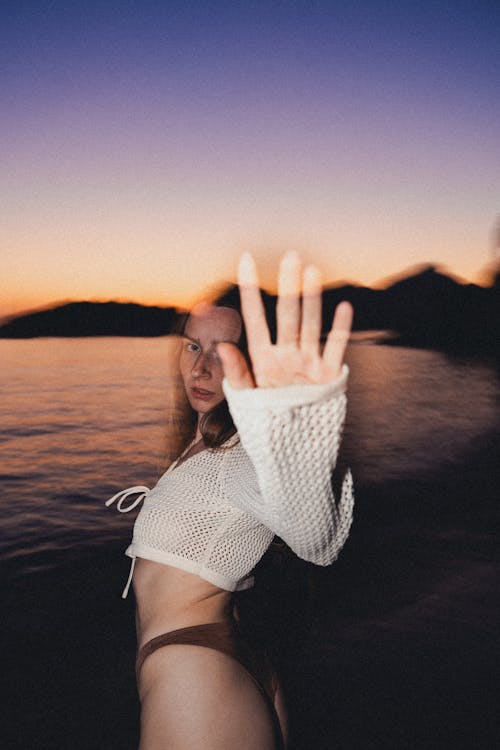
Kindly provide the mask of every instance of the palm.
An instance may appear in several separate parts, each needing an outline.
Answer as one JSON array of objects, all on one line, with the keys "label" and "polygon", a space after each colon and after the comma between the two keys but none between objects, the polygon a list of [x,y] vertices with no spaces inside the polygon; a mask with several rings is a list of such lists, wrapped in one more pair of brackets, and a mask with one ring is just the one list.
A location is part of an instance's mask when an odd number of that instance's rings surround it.
[{"label": "palm", "polygon": [[255,383],[257,387],[275,387],[288,384],[299,383],[321,383],[333,379],[337,373],[329,372],[320,358],[305,357],[299,349],[277,345],[255,351],[252,360]]},{"label": "palm", "polygon": [[347,302],[342,302],[336,309],[333,324],[322,352],[320,347],[321,324],[321,286],[319,272],[313,267],[306,267],[302,278],[300,261],[296,253],[289,253],[281,261],[278,284],[277,321],[277,344],[272,344],[267,324],[254,261],[249,254],[244,255],[240,263],[239,282],[242,309],[247,335],[252,368],[251,374],[241,353],[226,343],[218,346],[223,361],[225,373],[231,385],[236,388],[261,387],[275,387],[304,383],[316,384],[329,382],[339,375],[352,323],[352,306]]}]

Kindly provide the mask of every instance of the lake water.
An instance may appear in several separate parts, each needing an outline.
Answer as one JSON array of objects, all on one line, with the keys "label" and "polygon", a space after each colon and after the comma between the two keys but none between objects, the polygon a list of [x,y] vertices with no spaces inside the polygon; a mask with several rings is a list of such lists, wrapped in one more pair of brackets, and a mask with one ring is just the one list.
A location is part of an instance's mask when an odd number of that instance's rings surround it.
[{"label": "lake water", "polygon": [[[500,746],[497,699],[500,656],[498,652],[498,406],[500,389],[495,367],[484,362],[451,358],[435,352],[375,345],[365,340],[350,345],[347,358],[351,372],[343,457],[352,467],[357,489],[355,520],[350,538],[336,564],[325,569],[288,560],[286,569],[275,562],[270,581],[261,573],[256,589],[266,598],[260,615],[275,611],[279,628],[267,627],[270,644],[275,639],[295,734],[293,750],[352,750],[356,748],[424,750],[439,748],[489,750]],[[130,566],[123,553],[131,534],[135,513],[122,515],[103,504],[114,492],[134,484],[154,484],[164,462],[165,420],[169,412],[171,341],[166,338],[93,338],[0,341],[0,462],[2,517],[2,634],[5,644],[1,668],[7,690],[0,747],[14,749],[137,750],[139,719],[134,677],[135,642],[133,596],[124,602],[120,596]]]},{"label": "lake water", "polygon": [[[166,338],[117,338],[0,340],[0,467],[3,541],[0,560],[9,563],[10,576],[50,567],[95,545],[127,543],[135,514],[122,515],[104,507],[104,501],[120,489],[137,484],[154,485],[162,462],[168,389],[167,365],[171,342]],[[393,479],[423,478],[460,462],[478,439],[494,429],[498,419],[499,381],[495,368],[487,363],[454,358],[435,352],[364,343],[351,344],[346,358],[351,370],[344,450],[358,486],[375,485]]]}]

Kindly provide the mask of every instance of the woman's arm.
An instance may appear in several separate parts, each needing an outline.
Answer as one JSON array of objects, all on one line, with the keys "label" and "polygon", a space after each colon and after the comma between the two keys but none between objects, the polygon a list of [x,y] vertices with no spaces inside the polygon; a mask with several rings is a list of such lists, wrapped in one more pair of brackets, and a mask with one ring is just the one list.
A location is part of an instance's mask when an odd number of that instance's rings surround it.
[{"label": "woman's arm", "polygon": [[321,319],[321,287],[319,273],[314,267],[306,268],[301,282],[301,265],[297,254],[291,252],[282,260],[278,282],[277,343],[271,344],[253,258],[247,255],[242,258],[239,271],[240,292],[251,361],[251,370],[241,353],[232,344],[219,344],[218,350],[223,362],[226,379],[223,387],[244,447],[255,468],[259,488],[258,499],[248,490],[246,500],[250,510],[272,530],[284,539],[300,557],[322,565],[331,563],[346,540],[352,518],[353,492],[350,472],[346,473],[339,504],[336,508],[331,487],[331,475],[336,462],[345,417],[347,368],[342,362],[352,322],[352,306],[345,301],[337,307],[332,328],[323,351],[320,347]]},{"label": "woman's arm", "polygon": [[319,565],[328,565],[337,557],[347,538],[352,521],[353,501],[352,478],[349,470],[345,476],[340,499],[336,505],[332,489],[331,480],[339,449],[346,408],[345,392],[348,370],[345,364],[341,376],[330,384],[235,390],[224,381],[225,394],[243,446],[255,470],[255,475],[247,477],[239,475],[232,481],[228,478],[232,495],[238,498],[239,504],[285,541],[299,557]]}]

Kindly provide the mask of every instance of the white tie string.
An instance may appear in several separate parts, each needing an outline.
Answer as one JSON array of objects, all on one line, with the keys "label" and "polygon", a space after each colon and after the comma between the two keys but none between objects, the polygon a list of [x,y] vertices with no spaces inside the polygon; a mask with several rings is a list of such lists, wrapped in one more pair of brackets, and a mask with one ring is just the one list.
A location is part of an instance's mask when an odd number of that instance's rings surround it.
[{"label": "white tie string", "polygon": [[[122,513],[126,513],[135,509],[139,503],[143,501],[146,498],[150,491],[148,487],[142,486],[133,486],[117,493],[105,502],[105,505],[109,507],[117,500],[117,510]],[[139,493],[141,494],[126,507],[123,506],[123,502],[127,497]]]}]

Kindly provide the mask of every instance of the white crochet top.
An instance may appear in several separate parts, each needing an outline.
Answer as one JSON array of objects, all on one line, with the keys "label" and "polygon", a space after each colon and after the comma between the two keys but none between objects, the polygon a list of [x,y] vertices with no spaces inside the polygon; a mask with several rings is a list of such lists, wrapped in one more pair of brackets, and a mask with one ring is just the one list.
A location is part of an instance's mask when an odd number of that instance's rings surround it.
[{"label": "white crochet top", "polygon": [[[347,538],[351,524],[354,498],[351,472],[346,471],[338,506],[333,497],[331,475],[336,462],[346,410],[346,386],[349,369],[344,365],[340,377],[327,384],[233,390],[224,379],[223,389],[238,432],[218,449],[206,449],[188,458],[177,467],[174,462],[152,490],[141,486],[128,488],[108,500],[106,506],[116,502],[120,512],[128,512],[144,499],[144,503],[135,523],[132,542],[125,553],[132,558],[131,572],[122,596],[127,596],[136,556],[169,565],[197,575],[223,589],[231,591],[247,588],[253,583],[250,573],[269,546],[275,534],[282,538],[300,558],[321,565],[328,565],[337,557]],[[130,495],[138,495],[130,505],[124,507],[124,502]]]}]

